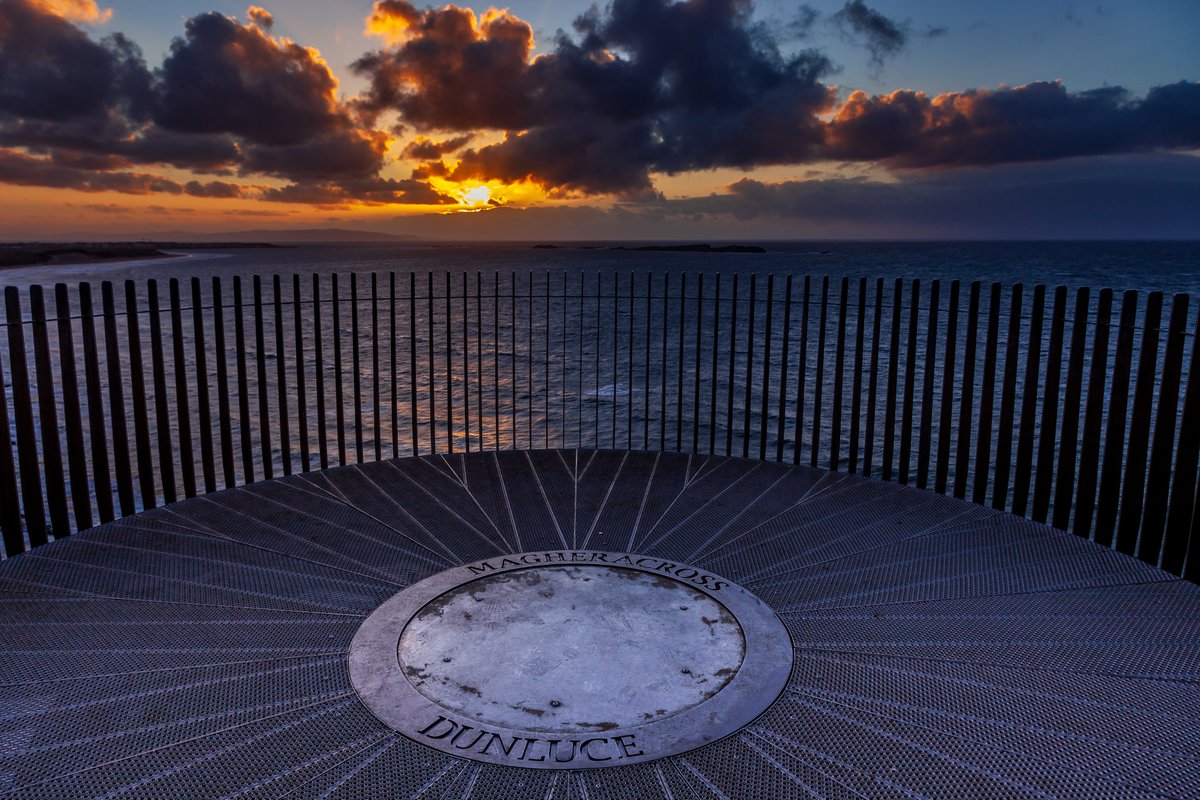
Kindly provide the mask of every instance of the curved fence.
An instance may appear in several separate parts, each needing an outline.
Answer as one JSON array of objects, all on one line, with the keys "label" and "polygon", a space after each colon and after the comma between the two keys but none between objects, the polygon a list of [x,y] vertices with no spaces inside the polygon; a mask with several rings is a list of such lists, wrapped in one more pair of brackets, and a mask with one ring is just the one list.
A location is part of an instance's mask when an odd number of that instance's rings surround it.
[{"label": "curved fence", "polygon": [[1197,463],[1200,450],[1200,349],[1188,296],[1101,290],[753,274],[581,273],[405,273],[109,284],[6,289],[0,356],[0,516],[5,555],[165,502],[295,472],[399,456],[506,448],[587,447],[666,450],[786,461],[908,483],[1049,523],[1194,580],[1200,575]]}]

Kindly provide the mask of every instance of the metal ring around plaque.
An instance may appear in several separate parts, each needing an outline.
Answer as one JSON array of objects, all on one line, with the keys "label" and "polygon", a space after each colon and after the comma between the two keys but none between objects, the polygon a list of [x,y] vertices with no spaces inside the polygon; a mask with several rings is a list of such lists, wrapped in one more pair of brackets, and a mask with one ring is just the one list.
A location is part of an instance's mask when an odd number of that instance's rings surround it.
[{"label": "metal ring around plaque", "polygon": [[462,758],[528,768],[555,769],[601,768],[644,762],[692,750],[736,732],[760,716],[781,694],[792,669],[792,642],[775,612],[752,594],[727,579],[692,566],[636,554],[593,551],[544,551],[502,556],[453,568],[414,584],[383,603],[360,625],[349,650],[350,679],[362,702],[384,723],[415,741]]}]

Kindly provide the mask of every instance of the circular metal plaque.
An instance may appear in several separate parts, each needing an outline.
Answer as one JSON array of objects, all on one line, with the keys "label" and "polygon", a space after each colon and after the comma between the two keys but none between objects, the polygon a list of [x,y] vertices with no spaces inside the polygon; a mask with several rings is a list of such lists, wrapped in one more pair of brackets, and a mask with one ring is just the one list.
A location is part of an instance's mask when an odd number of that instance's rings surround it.
[{"label": "circular metal plaque", "polygon": [[382,722],[416,741],[463,758],[531,768],[572,769],[617,766],[678,754],[723,738],[754,720],[779,696],[792,670],[792,645],[787,632],[770,607],[727,579],[687,565],[643,555],[593,551],[542,551],[498,557],[441,572],[394,595],[367,618],[355,634],[349,653],[350,678],[361,700]]}]

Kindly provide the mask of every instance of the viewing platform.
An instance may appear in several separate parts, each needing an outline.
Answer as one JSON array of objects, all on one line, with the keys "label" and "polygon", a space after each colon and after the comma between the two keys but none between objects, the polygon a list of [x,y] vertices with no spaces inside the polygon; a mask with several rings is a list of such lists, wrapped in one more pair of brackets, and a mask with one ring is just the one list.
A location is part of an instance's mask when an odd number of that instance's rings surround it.
[{"label": "viewing platform", "polygon": [[566,449],[405,458],[270,480],[168,505],[40,548],[0,565],[5,635],[1,786],[12,797],[425,797],[786,798],[790,797],[1153,798],[1189,796],[1200,783],[1200,587],[1109,549],[1010,514],[908,487],[822,470],[714,456]]},{"label": "viewing platform", "polygon": [[26,799],[117,798],[764,798],[1180,798],[1200,795],[1200,346],[1189,296],[1036,287],[741,274],[530,274],[384,273],[304,276],[92,286],[5,289],[0,363],[0,796]]}]

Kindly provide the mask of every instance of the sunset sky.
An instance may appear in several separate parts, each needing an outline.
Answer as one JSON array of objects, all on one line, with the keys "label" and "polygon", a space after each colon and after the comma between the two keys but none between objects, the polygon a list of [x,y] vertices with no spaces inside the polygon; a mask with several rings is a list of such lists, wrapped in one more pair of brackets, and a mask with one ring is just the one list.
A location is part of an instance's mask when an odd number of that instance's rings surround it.
[{"label": "sunset sky", "polygon": [[258,6],[215,0],[0,0],[0,240],[142,238],[249,229],[336,227],[469,239],[830,238],[1199,238],[1200,209],[1200,4],[1193,0],[955,2],[951,0],[818,1],[618,0],[608,5],[526,0],[495,7],[415,5],[403,0],[278,0]]}]

